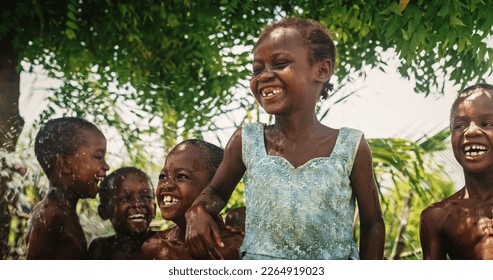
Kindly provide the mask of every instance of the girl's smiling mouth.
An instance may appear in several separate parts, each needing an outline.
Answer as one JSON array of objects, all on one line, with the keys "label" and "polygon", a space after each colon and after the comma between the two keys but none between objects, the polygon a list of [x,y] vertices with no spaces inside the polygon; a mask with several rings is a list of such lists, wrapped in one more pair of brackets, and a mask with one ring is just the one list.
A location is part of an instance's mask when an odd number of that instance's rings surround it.
[{"label": "girl's smiling mouth", "polygon": [[268,87],[261,89],[260,93],[262,97],[270,97],[275,95],[279,93],[281,93],[285,90],[281,87]]}]

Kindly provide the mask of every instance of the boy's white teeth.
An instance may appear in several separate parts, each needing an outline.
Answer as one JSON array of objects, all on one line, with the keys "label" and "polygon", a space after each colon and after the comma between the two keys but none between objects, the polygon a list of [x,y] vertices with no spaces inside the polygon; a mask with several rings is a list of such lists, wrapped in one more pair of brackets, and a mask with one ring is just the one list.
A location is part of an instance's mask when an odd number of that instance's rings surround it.
[{"label": "boy's white teeth", "polygon": [[146,217],[145,216],[144,214],[132,214],[134,215],[130,215],[129,218],[129,219],[134,220],[142,220]]},{"label": "boy's white teeth", "polygon": [[468,145],[464,147],[464,151],[467,157],[468,156],[473,156],[471,157],[483,155],[488,149],[486,146],[482,145]]},{"label": "boy's white teeth", "polygon": [[174,198],[171,196],[164,196],[163,201],[165,204],[169,204],[169,203],[173,204],[178,202],[179,200],[175,198]]},{"label": "boy's white teeth", "polygon": [[272,88],[271,87],[263,89],[261,93],[262,97],[269,97],[282,92],[284,90],[281,88]]}]

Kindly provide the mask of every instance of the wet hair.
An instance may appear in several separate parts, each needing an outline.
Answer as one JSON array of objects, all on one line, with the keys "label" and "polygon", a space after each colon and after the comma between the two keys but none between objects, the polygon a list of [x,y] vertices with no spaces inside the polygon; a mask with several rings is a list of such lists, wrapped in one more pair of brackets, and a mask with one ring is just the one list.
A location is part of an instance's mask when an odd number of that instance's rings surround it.
[{"label": "wet hair", "polygon": [[109,202],[111,198],[119,187],[121,187],[123,182],[128,175],[133,174],[143,177],[147,179],[151,188],[153,196],[154,192],[152,185],[150,177],[143,171],[135,167],[123,167],[114,171],[106,177],[101,183],[99,191],[100,207],[102,211],[100,214],[101,218],[105,220],[109,218],[108,216],[109,212]]},{"label": "wet hair", "polygon": [[[302,38],[302,42],[309,50],[309,58],[311,64],[327,59],[331,60],[331,70],[334,71],[336,56],[336,48],[329,30],[318,22],[309,19],[293,18],[285,18],[278,22],[264,28],[255,46],[255,48],[263,38],[277,28],[291,28],[298,31]],[[333,90],[333,86],[328,80],[323,87],[320,94],[323,99],[328,99],[329,91]]]},{"label": "wet hair", "polygon": [[188,139],[176,145],[169,153],[170,155],[177,149],[184,146],[189,147],[193,147],[205,152],[205,153],[202,157],[203,161],[204,159],[205,166],[209,174],[209,177],[212,179],[219,166],[222,161],[224,153],[223,149],[213,144],[203,140],[195,139]]},{"label": "wet hair", "polygon": [[450,113],[450,125],[452,125],[452,120],[458,105],[465,99],[475,92],[477,91],[488,92],[493,95],[493,85],[484,83],[479,83],[481,84],[476,84],[468,87],[459,92],[458,96],[457,97],[452,105]]},{"label": "wet hair", "polygon": [[60,118],[49,120],[38,132],[35,139],[34,149],[36,157],[43,170],[48,177],[51,177],[55,168],[58,156],[63,155],[74,155],[79,147],[86,142],[86,139],[82,136],[81,131],[85,129],[90,129],[100,131],[95,125],[88,121],[77,117],[63,117]]}]

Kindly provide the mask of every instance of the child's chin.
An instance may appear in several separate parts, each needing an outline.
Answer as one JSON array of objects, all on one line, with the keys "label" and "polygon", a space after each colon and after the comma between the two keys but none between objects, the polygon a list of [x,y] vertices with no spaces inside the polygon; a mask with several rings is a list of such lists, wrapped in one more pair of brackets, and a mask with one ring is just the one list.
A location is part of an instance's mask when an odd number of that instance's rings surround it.
[{"label": "child's chin", "polygon": [[137,225],[130,225],[130,231],[133,235],[137,235],[141,234],[146,233],[149,227],[149,223],[145,223],[147,224]]},{"label": "child's chin", "polygon": [[91,193],[82,194],[81,197],[82,198],[88,199],[92,199],[96,198],[97,194],[97,192],[93,192]]}]

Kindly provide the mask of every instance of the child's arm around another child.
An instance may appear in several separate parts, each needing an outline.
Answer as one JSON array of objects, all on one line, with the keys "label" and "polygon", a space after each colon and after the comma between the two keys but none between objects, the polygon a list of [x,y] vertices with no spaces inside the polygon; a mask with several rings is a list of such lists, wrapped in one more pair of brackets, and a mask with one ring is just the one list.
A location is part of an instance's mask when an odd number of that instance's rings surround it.
[{"label": "child's arm around another child", "polygon": [[208,213],[219,213],[224,207],[237,184],[241,179],[246,169],[241,158],[241,128],[234,133],[224,151],[224,156],[222,162],[219,166],[214,177],[207,187],[201,193],[187,212],[185,216],[187,221],[187,234],[188,248],[191,255],[197,258],[223,259],[217,248],[224,246],[221,240],[217,223],[213,220],[213,214]]}]

